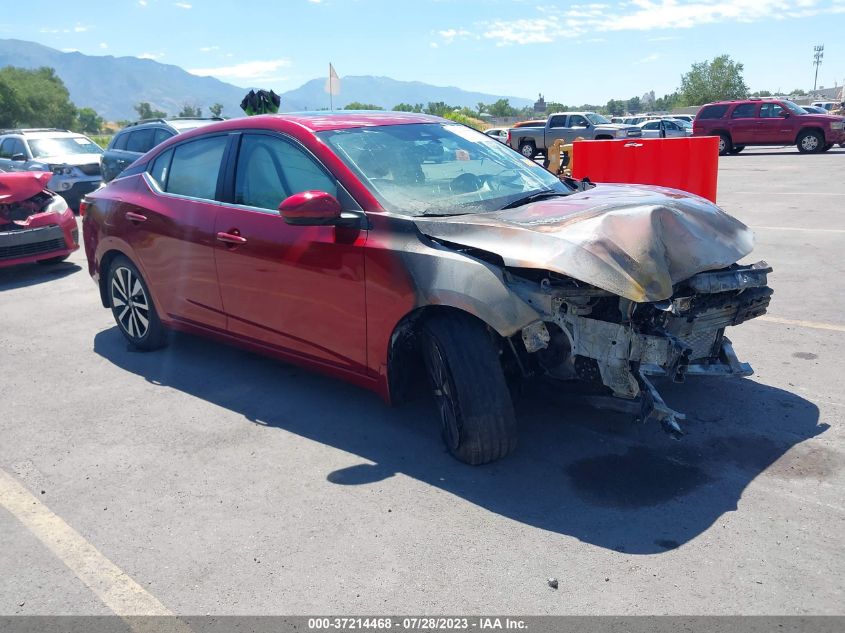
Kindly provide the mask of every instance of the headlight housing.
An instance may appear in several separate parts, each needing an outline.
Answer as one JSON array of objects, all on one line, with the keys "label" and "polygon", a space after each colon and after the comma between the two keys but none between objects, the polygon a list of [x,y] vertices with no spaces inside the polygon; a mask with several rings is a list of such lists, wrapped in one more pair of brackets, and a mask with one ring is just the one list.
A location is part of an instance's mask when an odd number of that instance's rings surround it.
[{"label": "headlight housing", "polygon": [[71,175],[73,172],[73,167],[66,165],[51,165],[50,167],[52,172],[56,175]]},{"label": "headlight housing", "polygon": [[625,137],[629,134],[627,129],[619,129],[621,130],[617,130],[616,135],[618,137]]},{"label": "headlight housing", "polygon": [[830,128],[833,130],[842,130],[845,126],[845,122],[843,121],[834,121],[830,123]]}]

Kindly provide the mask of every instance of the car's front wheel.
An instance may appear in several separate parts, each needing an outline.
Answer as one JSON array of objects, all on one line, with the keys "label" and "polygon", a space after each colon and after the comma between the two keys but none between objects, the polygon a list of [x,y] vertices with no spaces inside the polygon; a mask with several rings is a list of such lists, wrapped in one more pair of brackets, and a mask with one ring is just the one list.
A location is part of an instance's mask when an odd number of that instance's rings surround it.
[{"label": "car's front wheel", "polygon": [[112,261],[107,281],[110,306],[119,329],[131,344],[142,350],[152,350],[162,347],[166,342],[166,331],[158,316],[146,283],[135,265],[127,257],[119,256]]},{"label": "car's front wheel", "polygon": [[504,457],[515,448],[517,441],[517,425],[510,394],[497,348],[483,323],[468,314],[450,312],[436,315],[424,322],[422,336],[423,356],[433,389],[441,424],[442,436],[449,452],[459,460],[472,465],[484,464]]},{"label": "car's front wheel", "polygon": [[733,146],[730,153],[733,155],[737,154],[741,152],[745,149],[746,145],[733,145]]},{"label": "car's front wheel", "polygon": [[824,140],[819,132],[812,130],[801,132],[797,140],[797,147],[800,153],[817,153],[823,150],[824,144]]}]

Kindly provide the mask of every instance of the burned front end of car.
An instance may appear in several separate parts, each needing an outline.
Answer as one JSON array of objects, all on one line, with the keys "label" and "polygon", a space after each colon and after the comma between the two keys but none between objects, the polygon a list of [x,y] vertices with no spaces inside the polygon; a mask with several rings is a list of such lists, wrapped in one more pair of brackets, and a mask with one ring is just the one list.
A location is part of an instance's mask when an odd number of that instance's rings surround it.
[{"label": "burned front end of car", "polygon": [[749,228],[707,200],[675,190],[633,185],[599,185],[568,195],[490,214],[417,222],[426,234],[448,248],[484,262],[499,274],[517,306],[530,308],[536,316],[529,322],[512,319],[502,326],[484,317],[505,341],[503,357],[510,362],[508,372],[530,378],[542,376],[563,380],[578,380],[588,386],[594,404],[630,412],[644,421],[657,421],[670,433],[680,435],[683,416],[666,405],[651,380],[658,375],[679,382],[691,375],[722,376],[749,376],[752,368],[737,359],[725,330],[765,313],[773,293],[767,284],[771,269],[765,262],[739,264],[753,249],[753,234]]},{"label": "burned front end of car", "polygon": [[520,297],[538,310],[543,319],[523,328],[517,341],[510,344],[521,370],[527,375],[543,375],[560,379],[578,379],[599,388],[594,390],[636,405],[637,417],[644,421],[657,421],[671,434],[680,436],[682,415],[666,405],[650,378],[659,375],[680,383],[689,375],[742,377],[753,373],[749,364],[738,361],[725,329],[766,313],[773,291],[767,285],[767,276],[772,270],[764,261],[750,265],[735,265],[722,269],[700,273],[674,285],[672,296],[663,301],[637,302],[558,274],[526,269],[511,269],[506,272],[508,283]]}]

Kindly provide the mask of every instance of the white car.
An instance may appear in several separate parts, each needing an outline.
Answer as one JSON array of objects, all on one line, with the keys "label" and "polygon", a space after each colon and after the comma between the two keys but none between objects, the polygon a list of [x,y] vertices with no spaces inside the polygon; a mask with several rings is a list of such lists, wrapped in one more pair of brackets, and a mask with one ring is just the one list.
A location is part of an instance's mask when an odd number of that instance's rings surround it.
[{"label": "white car", "polygon": [[665,137],[686,137],[692,135],[692,125],[685,121],[674,119],[658,119],[647,121],[639,124],[643,138],[661,138],[661,124],[665,130]]},{"label": "white car", "polygon": [[507,143],[508,128],[491,128],[484,131],[484,135],[485,134],[503,143]]}]

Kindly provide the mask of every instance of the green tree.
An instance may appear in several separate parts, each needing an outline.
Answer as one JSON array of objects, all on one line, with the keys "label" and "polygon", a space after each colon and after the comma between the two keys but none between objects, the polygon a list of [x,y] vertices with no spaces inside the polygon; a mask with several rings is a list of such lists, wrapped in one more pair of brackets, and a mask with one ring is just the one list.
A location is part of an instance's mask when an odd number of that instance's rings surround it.
[{"label": "green tree", "polygon": [[642,105],[640,97],[635,96],[627,100],[626,106],[628,111],[632,114],[638,114],[642,109]]},{"label": "green tree", "polygon": [[743,64],[733,61],[730,56],[725,54],[714,58],[713,60],[694,63],[689,72],[682,76],[680,91],[687,103],[698,105],[718,100],[746,98],[749,92],[742,75]]},{"label": "green tree", "polygon": [[414,104],[400,103],[392,108],[393,111],[402,112],[414,112],[419,113],[423,112],[424,107],[423,104]]},{"label": "green tree", "polygon": [[763,91],[757,91],[750,94],[750,96],[755,97],[759,97],[764,98],[773,96],[772,92],[765,90],[761,90]]},{"label": "green tree", "polygon": [[344,110],[383,110],[383,108],[374,104],[368,104],[355,101],[348,104],[344,107]]},{"label": "green tree", "polygon": [[482,102],[477,102],[476,107],[476,112],[479,116],[480,115],[486,110],[487,106]]},{"label": "green tree", "polygon": [[427,106],[424,108],[424,112],[431,115],[444,117],[447,114],[454,112],[455,108],[446,104],[445,102],[429,102]]},{"label": "green tree", "polygon": [[78,114],[78,125],[75,127],[85,134],[99,134],[104,124],[104,119],[98,115],[96,111],[89,107],[79,109]]},{"label": "green tree", "polygon": [[76,121],[77,111],[62,80],[56,75],[54,69],[47,67],[30,70],[9,66],[0,70],[0,126],[22,126],[72,128]]},{"label": "green tree", "polygon": [[184,104],[181,110],[177,115],[179,117],[197,117],[197,118],[202,116],[202,109],[198,106],[193,106],[188,104]]},{"label": "green tree", "polygon": [[158,110],[154,110],[149,102],[140,102],[134,106],[134,108],[138,114],[139,119],[147,119],[164,118],[167,116],[165,112]]},{"label": "green tree", "polygon": [[211,116],[216,117],[221,117],[224,106],[219,103],[213,103],[209,108]]},{"label": "green tree", "polygon": [[549,114],[566,111],[570,109],[567,105],[557,102],[547,102],[546,107],[547,105],[546,113]]},{"label": "green tree", "polygon": [[494,117],[499,118],[517,116],[518,111],[510,105],[509,100],[503,97],[487,107],[487,111]]},{"label": "green tree", "polygon": [[612,116],[619,116],[625,114],[626,107],[626,103],[620,100],[610,99],[605,107],[605,111]]}]

